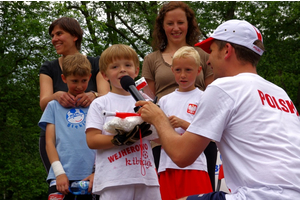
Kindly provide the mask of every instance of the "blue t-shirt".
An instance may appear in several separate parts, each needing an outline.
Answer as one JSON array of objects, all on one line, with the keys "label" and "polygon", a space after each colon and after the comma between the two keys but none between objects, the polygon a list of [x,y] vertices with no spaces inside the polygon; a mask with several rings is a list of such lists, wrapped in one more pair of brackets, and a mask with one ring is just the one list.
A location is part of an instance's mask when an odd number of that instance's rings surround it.
[{"label": "blue t-shirt", "polygon": [[[56,145],[56,149],[58,153],[60,162],[61,162],[64,169],[69,180],[80,180],[89,176],[92,172],[95,160],[95,151],[90,149],[87,145],[86,139],[85,128],[86,119],[88,108],[79,107],[73,108],[65,108],[60,105],[56,100],[51,100],[48,104],[40,120],[38,125],[44,130],[46,130],[47,123],[55,124]],[[53,171],[51,166],[51,168],[48,175],[47,180],[56,179]]]}]

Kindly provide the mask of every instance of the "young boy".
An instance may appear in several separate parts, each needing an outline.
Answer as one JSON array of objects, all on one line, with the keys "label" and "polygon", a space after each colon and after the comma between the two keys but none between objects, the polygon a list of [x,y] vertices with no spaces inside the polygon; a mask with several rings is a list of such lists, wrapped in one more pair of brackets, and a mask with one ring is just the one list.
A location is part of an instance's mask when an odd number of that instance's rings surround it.
[{"label": "young boy", "polygon": [[[171,69],[179,86],[175,91],[162,97],[159,102],[160,107],[169,118],[170,123],[178,134],[182,135],[189,125],[198,109],[199,102],[203,93],[202,91],[195,87],[195,81],[197,76],[201,71],[201,61],[198,52],[192,47],[185,46],[176,51],[173,57]],[[207,167],[205,155],[202,153],[194,163],[184,168],[179,168],[170,158],[166,153],[162,146],[159,169],[159,179],[161,195],[163,200],[171,200],[180,198],[188,195],[212,192],[210,180],[207,171]]]},{"label": "young boy", "polygon": [[[51,164],[51,168],[47,178],[47,182],[50,183],[48,192],[49,196],[48,199],[57,199],[72,200],[76,197],[68,191],[71,183],[75,181],[86,180],[90,181],[89,192],[91,192],[94,174],[93,173],[93,168],[95,161],[95,151],[88,148],[86,141],[85,130],[86,117],[88,108],[79,107],[65,108],[60,105],[56,100],[52,100],[48,104],[39,122],[39,126],[46,131],[46,150]],[[66,83],[68,87],[68,93],[76,97],[78,95],[85,92],[91,75],[91,65],[86,56],[79,54],[69,55],[64,58],[62,65],[62,73],[61,77],[64,83]],[[76,200],[89,200],[93,199],[93,195],[79,195]]]},{"label": "young boy", "polygon": [[87,118],[86,130],[86,134],[88,146],[92,149],[97,149],[95,178],[93,188],[93,193],[99,194],[101,200],[121,199],[124,200],[157,200],[161,199],[159,188],[158,179],[156,172],[151,148],[149,140],[143,138],[142,141],[138,140],[134,143],[130,145],[120,145],[115,142],[116,136],[106,131],[103,127],[105,123],[113,119],[113,117],[106,117],[102,115],[103,110],[114,112],[134,112],[135,102],[134,98],[126,91],[121,87],[120,80],[123,76],[129,76],[133,79],[136,78],[139,72],[139,60],[135,51],[127,45],[117,44],[111,46],[104,51],[101,56],[99,62],[100,70],[103,76],[110,84],[111,88],[111,92],[98,98],[91,104]]}]

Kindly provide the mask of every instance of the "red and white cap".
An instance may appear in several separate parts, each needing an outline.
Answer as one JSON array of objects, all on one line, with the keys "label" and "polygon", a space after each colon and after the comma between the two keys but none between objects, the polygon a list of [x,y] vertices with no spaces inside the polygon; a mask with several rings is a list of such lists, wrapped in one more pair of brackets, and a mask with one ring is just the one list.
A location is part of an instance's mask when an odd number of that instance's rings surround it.
[{"label": "red and white cap", "polygon": [[230,20],[225,22],[217,27],[217,28],[210,37],[203,41],[196,44],[194,45],[203,49],[205,52],[210,53],[210,46],[214,39],[220,40],[232,43],[243,46],[250,49],[255,52],[261,56],[262,55],[264,51],[257,46],[253,44],[256,40],[258,40],[263,41],[262,36],[259,30],[248,22],[243,20],[239,20],[233,19],[235,20]]}]

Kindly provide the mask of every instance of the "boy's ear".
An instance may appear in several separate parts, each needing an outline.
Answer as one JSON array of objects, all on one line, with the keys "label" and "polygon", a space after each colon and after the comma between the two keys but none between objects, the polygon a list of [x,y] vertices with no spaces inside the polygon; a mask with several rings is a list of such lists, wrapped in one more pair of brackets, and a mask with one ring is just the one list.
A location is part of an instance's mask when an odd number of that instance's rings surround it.
[{"label": "boy's ear", "polygon": [[171,66],[171,70],[174,74],[174,69],[172,65]]},{"label": "boy's ear", "polygon": [[137,67],[135,73],[135,79],[138,75],[139,73],[139,67]]},{"label": "boy's ear", "polygon": [[62,73],[61,76],[61,77],[64,83],[67,83],[66,78]]}]

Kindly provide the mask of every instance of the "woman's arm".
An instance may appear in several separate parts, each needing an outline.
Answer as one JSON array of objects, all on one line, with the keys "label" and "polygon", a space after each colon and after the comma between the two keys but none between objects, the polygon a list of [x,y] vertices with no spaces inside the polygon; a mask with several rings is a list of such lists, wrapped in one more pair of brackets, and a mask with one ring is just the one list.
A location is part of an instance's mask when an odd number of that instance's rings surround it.
[{"label": "woman's arm", "polygon": [[49,101],[50,102],[52,100],[56,100],[64,107],[71,107],[75,106],[74,96],[66,92],[60,91],[53,93],[53,83],[52,79],[48,75],[42,74],[41,73],[39,78],[40,86],[40,106],[43,111],[44,111]]},{"label": "woman's arm", "polygon": [[110,87],[109,82],[104,79],[101,73],[102,72],[99,72],[96,77],[97,87],[97,91],[99,96],[102,96],[106,94],[110,91]]},{"label": "woman's arm", "polygon": [[156,93],[155,88],[155,81],[148,79],[146,79],[146,81],[148,85],[148,87],[146,87],[142,90],[144,90],[144,94],[145,92],[150,98],[154,99],[155,97],[155,91]]}]

